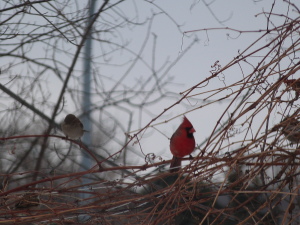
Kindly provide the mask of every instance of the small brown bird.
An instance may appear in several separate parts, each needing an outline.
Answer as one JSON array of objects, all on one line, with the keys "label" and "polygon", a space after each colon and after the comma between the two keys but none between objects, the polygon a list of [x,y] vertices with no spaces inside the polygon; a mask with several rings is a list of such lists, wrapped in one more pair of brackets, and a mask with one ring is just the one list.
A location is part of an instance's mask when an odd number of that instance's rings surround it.
[{"label": "small brown bird", "polygon": [[20,200],[16,203],[15,208],[28,208],[32,207],[37,206],[40,204],[39,195],[36,193],[27,193],[23,195]]},{"label": "small brown bird", "polygon": [[292,117],[286,117],[282,123],[282,132],[290,142],[298,144],[299,142],[300,144],[300,121]]},{"label": "small brown bird", "polygon": [[283,81],[286,85],[291,87],[292,89],[293,90],[298,93],[300,93],[300,79],[288,79]]},{"label": "small brown bird", "polygon": [[62,124],[61,123],[61,128],[66,137],[72,139],[78,139],[82,137],[85,131],[83,128],[83,124],[81,122],[76,116],[72,114],[68,114],[65,118]]},{"label": "small brown bird", "polygon": [[170,150],[173,155],[173,158],[170,167],[170,172],[176,172],[180,169],[178,168],[181,164],[181,160],[184,156],[189,155],[194,151],[195,147],[195,140],[193,134],[195,130],[189,120],[184,116],[183,121],[181,124],[172,136],[170,140]]}]

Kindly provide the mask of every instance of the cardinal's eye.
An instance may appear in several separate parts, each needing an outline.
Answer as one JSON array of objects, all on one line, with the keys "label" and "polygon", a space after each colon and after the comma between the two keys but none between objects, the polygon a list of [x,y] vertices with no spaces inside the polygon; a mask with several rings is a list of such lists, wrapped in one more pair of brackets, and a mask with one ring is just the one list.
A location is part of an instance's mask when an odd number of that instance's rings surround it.
[{"label": "cardinal's eye", "polygon": [[193,133],[192,129],[194,128],[192,127],[187,127],[186,129],[188,133]]},{"label": "cardinal's eye", "polygon": [[193,127],[187,127],[186,129],[188,139],[189,138],[194,138],[193,133]]}]

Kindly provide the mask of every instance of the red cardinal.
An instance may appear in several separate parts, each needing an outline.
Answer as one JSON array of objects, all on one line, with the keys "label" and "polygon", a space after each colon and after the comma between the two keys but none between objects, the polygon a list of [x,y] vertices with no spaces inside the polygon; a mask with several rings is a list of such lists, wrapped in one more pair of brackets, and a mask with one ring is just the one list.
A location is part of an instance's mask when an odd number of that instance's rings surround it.
[{"label": "red cardinal", "polygon": [[[181,124],[172,136],[170,140],[170,148],[172,155],[173,153],[173,158],[170,167],[170,172],[177,172],[179,169],[179,166],[181,166],[181,158],[192,153],[195,148],[195,140],[193,134],[195,130],[189,120],[184,116],[183,121]],[[174,167],[178,167],[178,168],[174,168]]]}]

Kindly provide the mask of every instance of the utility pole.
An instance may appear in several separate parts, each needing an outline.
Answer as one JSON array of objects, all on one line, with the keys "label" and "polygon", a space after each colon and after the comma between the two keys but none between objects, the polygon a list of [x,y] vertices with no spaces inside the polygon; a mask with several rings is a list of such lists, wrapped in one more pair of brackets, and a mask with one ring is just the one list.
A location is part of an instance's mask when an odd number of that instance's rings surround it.
[{"label": "utility pole", "polygon": [[[91,76],[92,78],[91,69],[92,46],[92,31],[90,30],[84,46],[84,56],[83,61],[84,59],[83,65],[84,63],[83,76],[83,91],[82,108],[83,114],[82,121],[84,125],[85,130],[89,131],[85,133],[83,137],[83,143],[85,143],[89,148],[91,145],[91,136],[92,132],[91,115],[90,117],[91,111]],[[82,164],[83,169],[89,169],[92,164],[92,160],[88,154],[84,151],[82,151]],[[94,13],[96,0],[89,0],[89,15],[87,21],[87,26],[91,23]],[[83,182],[86,183],[89,181],[87,179],[83,179]]]},{"label": "utility pole", "polygon": [[[82,111],[83,113],[82,120],[85,130],[87,130],[83,136],[82,140],[85,145],[89,148],[91,147],[91,140],[92,142],[91,136],[92,132],[91,115],[90,117],[91,111],[91,76],[92,78],[91,69],[92,43],[92,31],[90,30],[86,40],[84,48],[83,69],[83,88]],[[92,164],[92,160],[88,154],[84,151],[80,151],[82,152],[82,160],[81,164],[82,170],[89,169]],[[86,27],[88,27],[92,20],[94,12],[96,0],[89,0],[89,15],[87,20]],[[80,203],[83,205],[89,202],[84,200],[90,196],[85,193],[80,193],[80,197],[83,201]],[[78,217],[80,221],[86,221],[91,217],[86,214],[82,214]],[[89,177],[90,176],[86,175],[82,177],[82,182],[83,186],[89,183]],[[83,187],[86,188],[88,187]]]}]

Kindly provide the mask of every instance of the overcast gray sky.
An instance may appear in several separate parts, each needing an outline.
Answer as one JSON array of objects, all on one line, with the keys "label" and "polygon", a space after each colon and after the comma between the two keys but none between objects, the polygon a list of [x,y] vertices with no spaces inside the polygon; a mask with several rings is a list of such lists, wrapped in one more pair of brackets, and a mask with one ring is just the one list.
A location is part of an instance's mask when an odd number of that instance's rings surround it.
[{"label": "overcast gray sky", "polygon": [[[138,52],[146,38],[150,38],[141,56],[148,65],[154,65],[157,69],[167,65],[160,73],[165,73],[165,80],[172,78],[167,87],[170,92],[181,93],[211,75],[212,66],[217,62],[223,67],[258,38],[263,32],[255,32],[266,27],[268,16],[262,12],[268,12],[272,9],[272,13],[287,14],[292,18],[298,15],[288,8],[288,4],[280,0],[264,0],[260,1],[244,0],[186,1],[178,0],[150,1],[134,1],[129,0],[119,4],[117,12],[126,16],[134,22],[145,22],[143,26],[126,25],[120,29],[120,33],[111,36],[112,40],[121,43],[128,43],[127,48]],[[115,84],[108,79],[119,80],[131,64],[120,67],[111,65],[129,61],[135,57],[126,51],[117,51],[109,56],[109,63],[99,56],[110,49],[101,48],[98,41],[93,44],[93,51],[95,66],[93,70],[100,74],[106,74],[98,79],[104,82],[106,91]],[[147,130],[140,142],[142,147],[143,153],[139,150],[139,146],[135,144],[137,153],[143,160],[143,154],[154,152],[166,159],[171,159],[168,139],[181,122],[181,118],[177,118],[167,123],[155,127],[161,132],[151,128]],[[190,120],[197,131],[195,135],[197,144],[202,143],[209,135],[216,122],[227,105],[228,101],[219,103],[190,112],[186,115]],[[228,85],[237,81],[253,69],[245,63],[241,68],[237,66],[231,68],[202,88],[194,90],[191,94],[195,94]],[[172,94],[173,98],[163,101],[143,111],[136,110],[132,130],[138,129],[146,125],[152,118],[161,113],[164,109],[175,103],[181,96]],[[204,96],[196,96],[195,99],[186,100],[174,107],[161,117],[157,122],[168,120],[204,104],[201,100]],[[138,80],[146,79],[152,71],[139,61],[121,85],[131,86],[138,84]],[[51,101],[56,102],[62,83],[49,72],[47,82],[48,88],[51,92]],[[66,96],[67,104],[59,119],[63,119],[66,113],[80,114],[81,110],[81,97],[74,102],[71,101],[71,96]],[[69,49],[70,58],[65,57],[66,53],[54,56],[67,66],[61,66],[65,71],[70,65],[74,47],[65,41],[65,49]],[[127,124],[128,117],[121,111],[112,108],[111,112],[123,119],[122,123]],[[33,55],[45,55],[46,49],[36,46],[31,49]],[[271,18],[270,26],[282,24],[285,19],[280,16]],[[260,41],[253,49],[267,43],[272,39],[272,33]],[[81,75],[82,63],[78,63],[74,75],[80,80]],[[13,74],[23,73],[24,69],[21,65],[9,73]],[[48,22],[36,17],[26,18],[42,24]],[[154,14],[158,14],[152,21],[151,31],[147,34],[150,22],[149,18]],[[5,58],[0,63],[4,68],[10,62],[10,58]],[[166,70],[177,58],[181,58],[170,70]],[[70,82],[68,88],[78,88],[77,84]],[[194,41],[195,43],[186,54],[182,54]],[[226,27],[246,32],[241,33],[226,29]],[[250,58],[253,65],[261,59]],[[101,105],[101,99],[93,99],[95,103]],[[121,131],[119,135],[120,139],[124,139],[124,135]],[[217,95],[209,99],[213,100],[221,97]],[[117,151],[121,146],[111,146]],[[73,10],[74,5],[70,6],[69,11]],[[80,1],[79,4],[86,3],[86,1]],[[103,2],[98,1],[98,6]],[[228,94],[233,90],[228,89]],[[49,116],[52,112],[46,112]],[[226,94],[225,90],[222,95]]]}]

